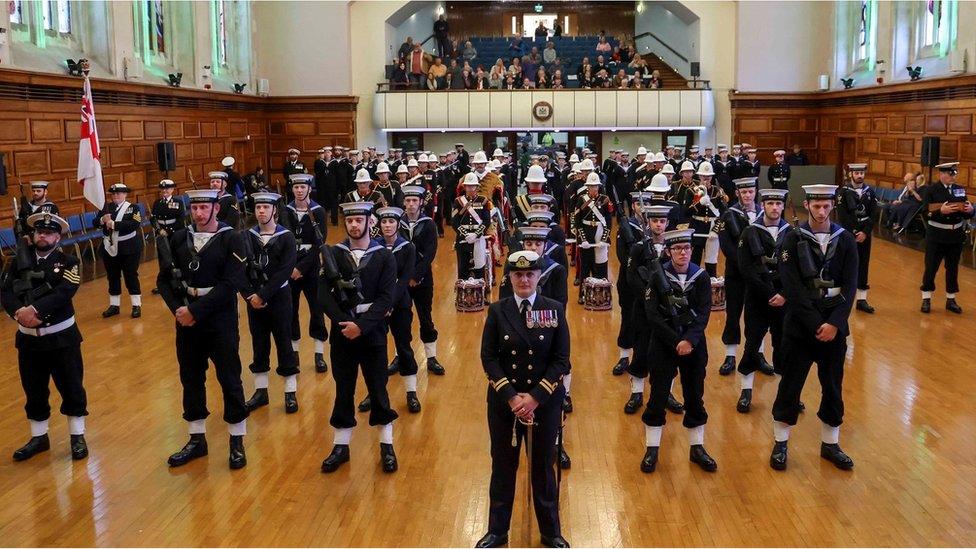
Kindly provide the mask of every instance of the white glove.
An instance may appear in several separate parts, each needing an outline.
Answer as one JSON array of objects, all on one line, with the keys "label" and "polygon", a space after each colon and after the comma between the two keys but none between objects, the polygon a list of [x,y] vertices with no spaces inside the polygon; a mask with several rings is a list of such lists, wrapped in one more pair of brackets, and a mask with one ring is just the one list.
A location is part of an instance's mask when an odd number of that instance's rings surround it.
[{"label": "white glove", "polygon": [[578,244],[581,249],[589,249],[593,247],[593,245],[586,241],[584,241]]},{"label": "white glove", "polygon": [[477,239],[477,235],[473,233],[468,233],[470,234],[465,235],[465,242],[469,244],[473,244],[475,243]]},{"label": "white glove", "polygon": [[709,194],[705,194],[699,199],[699,203],[706,206],[711,206],[712,204]]}]

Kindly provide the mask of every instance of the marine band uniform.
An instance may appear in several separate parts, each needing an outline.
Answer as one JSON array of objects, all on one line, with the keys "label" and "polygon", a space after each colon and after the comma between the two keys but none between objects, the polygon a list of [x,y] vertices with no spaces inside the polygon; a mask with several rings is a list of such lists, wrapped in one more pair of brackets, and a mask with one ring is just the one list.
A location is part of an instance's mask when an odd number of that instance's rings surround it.
[{"label": "marine band uniform", "polygon": [[477,194],[479,180],[474,172],[470,172],[464,176],[463,182],[465,194],[456,198],[453,207],[451,223],[456,232],[455,248],[457,257],[457,279],[480,278],[487,282],[488,255],[487,251],[486,236],[491,222],[490,213],[492,205],[487,197]]},{"label": "marine band uniform", "polygon": [[586,193],[578,200],[573,217],[573,228],[580,254],[580,268],[579,277],[581,282],[578,299],[579,304],[583,304],[585,280],[589,277],[608,280],[608,263],[611,232],[610,220],[611,212],[611,201],[606,195],[600,193],[601,181],[598,174],[591,172],[585,181]]}]

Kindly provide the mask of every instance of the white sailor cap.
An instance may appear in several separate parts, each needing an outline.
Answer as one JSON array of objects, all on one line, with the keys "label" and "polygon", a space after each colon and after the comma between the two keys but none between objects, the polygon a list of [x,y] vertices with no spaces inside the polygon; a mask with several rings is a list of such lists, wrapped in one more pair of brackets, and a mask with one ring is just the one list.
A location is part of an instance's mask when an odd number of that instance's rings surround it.
[{"label": "white sailor cap", "polygon": [[314,176],[310,174],[305,174],[300,173],[289,175],[289,185],[303,184],[311,186]]},{"label": "white sailor cap", "polygon": [[641,207],[641,213],[647,217],[652,218],[668,218],[671,210],[672,210],[672,206],[666,205],[649,205]]},{"label": "white sailor cap", "polygon": [[29,186],[33,189],[47,189],[49,185],[48,181],[39,180],[37,181],[31,181]]},{"label": "white sailor cap", "polygon": [[758,191],[761,201],[785,201],[788,191],[785,189],[765,188]]},{"label": "white sailor cap", "polygon": [[404,212],[401,208],[390,206],[386,206],[377,209],[376,214],[379,219],[391,219],[400,220],[402,217]]},{"label": "white sailor cap", "polygon": [[548,211],[537,210],[533,210],[526,213],[526,223],[543,222],[547,225],[553,221],[555,215],[554,212]]},{"label": "white sailor cap", "polygon": [[255,192],[250,195],[255,205],[260,204],[267,204],[276,205],[281,198],[281,195],[271,192]]},{"label": "white sailor cap", "polygon": [[221,164],[225,167],[230,167],[234,165],[235,161],[234,157],[230,156],[227,156],[222,159]]},{"label": "white sailor cap", "polygon": [[216,179],[227,180],[227,173],[222,171],[210,171],[208,174],[208,178],[211,180]]},{"label": "white sailor cap", "polygon": [[866,171],[867,165],[866,163],[847,163],[847,169],[852,172],[855,171]]},{"label": "white sailor cap", "polygon": [[822,184],[816,184],[814,185],[806,185],[802,187],[804,191],[807,200],[816,199],[831,199],[835,198],[837,187],[837,185]]},{"label": "white sailor cap", "polygon": [[213,203],[217,202],[218,190],[214,189],[191,189],[186,191],[186,196],[187,194],[190,203]]},{"label": "white sailor cap", "polygon": [[685,243],[691,243],[694,230],[692,229],[680,229],[676,230],[666,231],[663,236],[666,246],[670,247],[676,244]]},{"label": "white sailor cap", "polygon": [[171,179],[163,179],[158,183],[158,187],[162,189],[169,188],[174,188],[176,187],[176,183]]},{"label": "white sailor cap", "polygon": [[773,152],[774,156],[785,156],[786,152],[785,150],[779,149]]},{"label": "white sailor cap", "polygon": [[294,148],[291,148],[287,150],[289,155],[293,154],[297,155],[301,153],[300,152],[298,149]]},{"label": "white sailor cap", "polygon": [[114,184],[109,187],[109,193],[128,193],[132,190],[124,183],[120,182]]},{"label": "white sailor cap", "polygon": [[426,195],[426,190],[424,187],[416,185],[404,185],[401,189],[405,197],[416,197],[422,199],[424,199]]},{"label": "white sailor cap", "polygon": [[536,227],[526,226],[518,229],[518,234],[519,240],[536,240],[543,241],[547,240],[551,229],[548,227]]},{"label": "white sailor cap", "polygon": [[340,205],[344,216],[348,217],[351,216],[369,216],[375,203],[367,201],[357,201],[355,202],[347,202]]},{"label": "white sailor cap", "polygon": [[733,183],[736,189],[740,189],[753,188],[757,187],[757,182],[758,178],[754,177],[746,177],[744,178],[738,178],[733,180]]}]

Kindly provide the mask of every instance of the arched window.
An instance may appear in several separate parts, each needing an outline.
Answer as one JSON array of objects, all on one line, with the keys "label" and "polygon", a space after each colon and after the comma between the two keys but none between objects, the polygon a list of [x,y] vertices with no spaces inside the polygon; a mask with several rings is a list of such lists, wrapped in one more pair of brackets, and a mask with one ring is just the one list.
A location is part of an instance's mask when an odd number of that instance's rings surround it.
[{"label": "arched window", "polygon": [[250,82],[251,62],[250,11],[250,3],[244,0],[210,0],[210,14],[212,45],[212,70],[216,85],[221,89],[233,82]]},{"label": "arched window", "polygon": [[848,9],[852,11],[849,15],[852,52],[851,58],[852,66],[858,69],[873,70],[876,57],[877,31],[877,16],[878,6],[877,0],[861,0],[848,3]]}]

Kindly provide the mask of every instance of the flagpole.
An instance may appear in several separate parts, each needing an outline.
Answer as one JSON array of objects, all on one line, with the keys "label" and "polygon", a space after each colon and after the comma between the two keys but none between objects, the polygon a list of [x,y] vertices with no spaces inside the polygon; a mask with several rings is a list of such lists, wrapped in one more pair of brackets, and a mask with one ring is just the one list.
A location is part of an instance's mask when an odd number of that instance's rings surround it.
[{"label": "flagpole", "polygon": [[87,60],[83,59],[79,61],[84,78],[81,108],[81,118],[77,180],[83,187],[84,197],[99,211],[104,207],[105,195],[103,179],[100,161],[100,149],[89,75],[90,67]]}]

